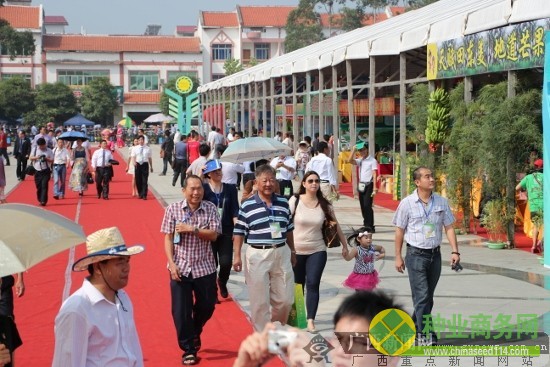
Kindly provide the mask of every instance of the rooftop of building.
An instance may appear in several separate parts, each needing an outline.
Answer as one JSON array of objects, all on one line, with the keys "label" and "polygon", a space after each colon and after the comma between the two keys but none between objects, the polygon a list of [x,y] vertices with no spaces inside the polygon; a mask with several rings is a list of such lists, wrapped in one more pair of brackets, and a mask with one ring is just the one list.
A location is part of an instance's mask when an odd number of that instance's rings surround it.
[{"label": "rooftop of building", "polygon": [[45,51],[71,51],[114,52],[163,52],[186,53],[201,53],[200,40],[195,37],[152,36],[120,36],[98,35],[45,35],[43,39],[43,47]]},{"label": "rooftop of building", "polygon": [[44,24],[49,25],[66,25],[64,26],[70,25],[64,16],[45,16],[44,19]]},{"label": "rooftop of building", "polygon": [[12,5],[8,6],[0,6],[0,18],[6,20],[13,28],[20,29],[41,29],[41,7],[29,6],[21,6]]}]

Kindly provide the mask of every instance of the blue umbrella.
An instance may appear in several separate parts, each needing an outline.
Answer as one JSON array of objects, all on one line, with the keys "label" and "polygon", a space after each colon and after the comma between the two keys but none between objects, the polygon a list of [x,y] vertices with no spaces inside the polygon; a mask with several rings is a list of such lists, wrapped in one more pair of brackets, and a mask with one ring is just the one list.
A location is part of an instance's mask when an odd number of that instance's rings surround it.
[{"label": "blue umbrella", "polygon": [[84,133],[83,133],[79,131],[68,131],[63,133],[57,138],[59,139],[69,141],[75,141],[79,139],[84,141],[89,139],[88,138]]}]

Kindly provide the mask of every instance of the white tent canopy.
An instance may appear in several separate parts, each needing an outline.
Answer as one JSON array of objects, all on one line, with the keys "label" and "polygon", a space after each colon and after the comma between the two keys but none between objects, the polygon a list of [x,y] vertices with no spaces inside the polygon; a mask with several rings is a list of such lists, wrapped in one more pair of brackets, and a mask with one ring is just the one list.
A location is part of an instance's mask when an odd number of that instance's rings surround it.
[{"label": "white tent canopy", "polygon": [[432,43],[460,37],[513,23],[546,18],[550,17],[550,6],[547,0],[442,0],[414,11],[410,11],[382,22],[345,33],[275,58],[261,64],[199,87],[199,93],[228,86],[236,86],[254,81],[259,82],[273,78],[311,71],[339,64],[346,60],[368,59],[370,55],[394,55]]}]

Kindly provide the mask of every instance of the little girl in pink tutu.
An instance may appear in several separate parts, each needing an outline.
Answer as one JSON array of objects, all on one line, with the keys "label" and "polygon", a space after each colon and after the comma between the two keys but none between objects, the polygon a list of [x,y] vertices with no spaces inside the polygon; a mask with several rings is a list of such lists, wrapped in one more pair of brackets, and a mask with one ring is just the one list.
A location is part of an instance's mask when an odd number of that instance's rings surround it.
[{"label": "little girl in pink tutu", "polygon": [[355,258],[355,265],[353,271],[344,282],[344,286],[358,291],[371,290],[375,289],[379,281],[378,273],[375,269],[374,262],[385,257],[385,249],[381,246],[372,244],[372,234],[365,230],[356,234],[355,239],[356,247],[353,247],[344,258],[349,261]]}]

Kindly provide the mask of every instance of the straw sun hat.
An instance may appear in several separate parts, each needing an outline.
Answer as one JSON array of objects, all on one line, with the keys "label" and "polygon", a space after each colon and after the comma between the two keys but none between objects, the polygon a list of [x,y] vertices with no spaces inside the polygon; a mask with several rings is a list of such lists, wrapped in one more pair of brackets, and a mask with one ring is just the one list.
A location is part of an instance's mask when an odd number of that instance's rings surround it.
[{"label": "straw sun hat", "polygon": [[138,245],[127,247],[121,233],[117,227],[110,227],[112,228],[101,229],[89,235],[86,240],[87,256],[84,257],[76,261],[73,266],[73,271],[82,271],[87,270],[88,265],[105,260],[121,256],[131,256],[140,253],[144,251],[144,246]]}]

